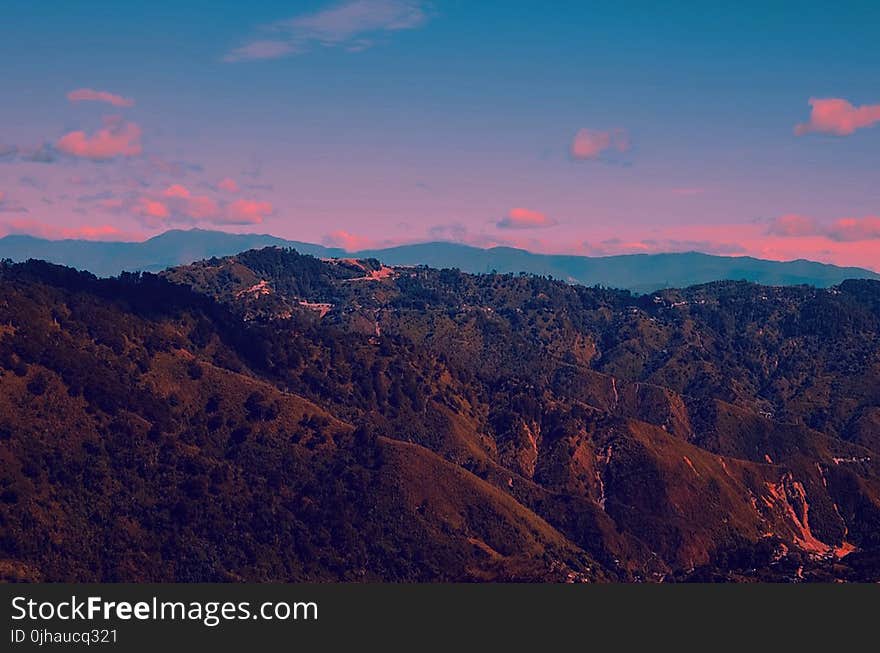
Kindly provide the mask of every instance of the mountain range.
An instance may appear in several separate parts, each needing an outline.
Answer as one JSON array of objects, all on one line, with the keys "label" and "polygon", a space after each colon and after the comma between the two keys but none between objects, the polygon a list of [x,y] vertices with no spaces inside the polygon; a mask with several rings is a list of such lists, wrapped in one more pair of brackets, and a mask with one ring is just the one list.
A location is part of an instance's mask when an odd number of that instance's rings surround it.
[{"label": "mountain range", "polygon": [[723,281],[647,294],[578,285],[538,276],[389,265],[375,258],[323,260],[285,248],[268,247],[163,270],[104,279],[46,262],[0,263],[0,577],[9,580],[86,581],[777,581],[880,581],[880,281],[853,279],[825,288]]},{"label": "mountain range", "polygon": [[291,247],[301,253],[323,258],[377,258],[390,265],[425,265],[436,268],[456,268],[468,273],[525,273],[551,277],[571,283],[619,288],[643,293],[670,287],[681,287],[721,280],[745,280],[768,285],[806,285],[829,287],[849,278],[880,279],[880,274],[863,268],[843,267],[803,260],[780,262],[744,257],[719,256],[692,252],[685,253],[641,254],[595,257],[537,254],[509,247],[480,248],[447,242],[433,242],[354,252],[265,235],[244,235],[194,229],[169,231],[142,242],[108,242],[77,240],[49,240],[23,235],[10,235],[0,239],[0,259],[23,261],[34,258],[92,272],[98,276],[114,276],[123,271],[159,271],[214,256],[228,256],[250,249],[270,246]]}]

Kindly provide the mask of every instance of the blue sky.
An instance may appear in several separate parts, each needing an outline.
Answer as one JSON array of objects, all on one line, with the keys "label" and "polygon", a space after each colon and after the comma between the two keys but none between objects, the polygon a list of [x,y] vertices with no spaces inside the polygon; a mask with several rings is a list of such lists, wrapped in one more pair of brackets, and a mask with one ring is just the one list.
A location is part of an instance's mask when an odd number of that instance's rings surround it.
[{"label": "blue sky", "polygon": [[[880,103],[878,4],[741,3],[722,10],[700,3],[577,3],[357,0],[346,2],[265,2],[41,3],[6,1],[0,35],[2,70],[0,117],[0,232],[27,231],[53,237],[143,238],[168,228],[193,226],[262,232],[353,247],[439,238],[589,254],[686,249],[869,265],[880,253],[880,131],[871,109]],[[826,121],[797,136],[794,126],[811,121],[810,99],[846,101],[841,111],[829,104]],[[133,107],[66,97],[80,88],[133,100]],[[49,152],[52,162],[35,162],[35,151]],[[121,133],[132,147],[115,153]],[[220,189],[221,180],[234,181],[235,191]]]}]

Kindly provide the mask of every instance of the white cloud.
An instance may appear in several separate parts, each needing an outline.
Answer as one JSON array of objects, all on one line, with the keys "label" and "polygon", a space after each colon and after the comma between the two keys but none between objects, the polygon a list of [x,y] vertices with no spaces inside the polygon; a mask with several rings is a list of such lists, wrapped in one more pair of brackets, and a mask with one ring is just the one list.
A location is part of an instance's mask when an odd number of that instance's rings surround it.
[{"label": "white cloud", "polygon": [[303,53],[314,47],[342,48],[351,51],[361,51],[374,45],[377,39],[388,33],[422,27],[431,19],[431,11],[427,3],[416,0],[350,0],[317,12],[301,15],[265,26],[261,30],[264,36],[253,39],[228,53],[223,60],[229,62],[272,59]]}]

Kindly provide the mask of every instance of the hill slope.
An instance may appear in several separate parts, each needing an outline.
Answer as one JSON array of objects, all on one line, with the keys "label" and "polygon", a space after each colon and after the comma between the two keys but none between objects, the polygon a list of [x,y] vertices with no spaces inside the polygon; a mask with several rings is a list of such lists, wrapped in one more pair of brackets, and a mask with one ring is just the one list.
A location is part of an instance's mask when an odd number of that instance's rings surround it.
[{"label": "hill slope", "polygon": [[644,580],[880,579],[880,432],[880,282],[848,281],[830,289],[774,288],[731,281],[642,296],[517,275],[469,275],[458,271],[389,267],[374,259],[323,261],[288,250],[269,248],[147,275],[102,280],[38,262],[0,267],[0,419],[2,566],[8,577],[59,579]]},{"label": "hill slope", "polygon": [[298,394],[280,389],[250,371],[237,352],[247,332],[221,308],[155,278],[102,281],[63,269],[34,264],[0,270],[0,351],[0,572],[5,580],[90,581],[564,580],[569,576],[593,580],[606,577],[588,555],[534,513],[464,469],[447,462],[428,449],[382,438],[366,427],[356,428]]}]

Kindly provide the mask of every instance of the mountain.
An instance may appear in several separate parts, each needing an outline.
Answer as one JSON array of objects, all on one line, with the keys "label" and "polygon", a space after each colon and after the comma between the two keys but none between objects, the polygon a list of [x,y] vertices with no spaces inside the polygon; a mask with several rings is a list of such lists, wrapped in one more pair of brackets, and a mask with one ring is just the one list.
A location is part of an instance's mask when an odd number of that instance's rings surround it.
[{"label": "mountain", "polygon": [[849,278],[880,279],[880,274],[860,268],[845,268],[804,260],[780,262],[744,257],[717,256],[693,252],[684,253],[640,254],[595,257],[535,254],[523,250],[505,247],[483,249],[448,243],[427,243],[383,249],[357,252],[353,256],[360,258],[377,258],[391,265],[424,265],[437,268],[456,268],[469,273],[526,273],[552,277],[571,283],[619,288],[644,293],[671,287],[682,287],[721,280],[744,280],[769,285],[812,285],[818,287],[829,287]]},{"label": "mountain", "polygon": [[769,285],[810,285],[823,288],[833,286],[849,278],[880,279],[880,274],[862,268],[842,267],[803,260],[780,262],[744,257],[719,256],[697,253],[642,254],[596,257],[536,254],[508,247],[485,249],[445,242],[426,243],[348,253],[343,250],[263,235],[243,235],[194,229],[188,231],[172,230],[141,243],[71,240],[51,241],[28,236],[13,235],[0,238],[0,259],[23,261],[34,258],[89,271],[99,276],[114,276],[123,271],[157,271],[207,258],[232,255],[246,250],[268,246],[292,247],[301,253],[323,258],[377,258],[390,265],[425,265],[436,268],[456,268],[468,273],[525,273],[551,277],[572,283],[620,288],[642,293],[670,287],[681,287],[721,280],[744,280]]},{"label": "mountain", "polygon": [[276,246],[147,274],[102,279],[38,261],[0,266],[0,570],[7,580],[309,580],[782,581],[880,581],[880,281],[848,280],[826,289],[725,281],[643,295],[515,274],[468,274],[457,270],[390,266],[375,259],[321,260]]},{"label": "mountain", "polygon": [[267,235],[241,235],[209,230],[194,229],[190,230],[171,230],[142,242],[108,242],[70,239],[64,240],[48,240],[26,235],[10,235],[0,238],[0,259],[19,261],[38,259],[88,271],[98,276],[115,276],[124,271],[160,271],[167,268],[215,256],[226,256],[250,249],[272,246],[296,247],[299,251],[320,256],[344,255],[343,250],[333,250],[317,245],[286,240]]}]

